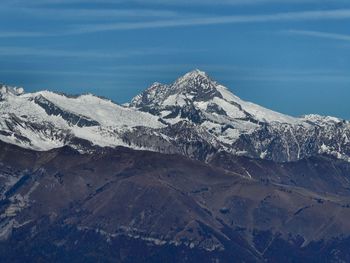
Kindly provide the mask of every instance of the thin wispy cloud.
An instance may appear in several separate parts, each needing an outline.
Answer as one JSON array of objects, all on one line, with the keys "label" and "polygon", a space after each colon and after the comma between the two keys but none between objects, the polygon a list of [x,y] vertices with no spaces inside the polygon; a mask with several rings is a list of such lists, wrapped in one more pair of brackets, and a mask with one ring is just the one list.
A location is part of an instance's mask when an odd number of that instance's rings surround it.
[{"label": "thin wispy cloud", "polygon": [[350,19],[350,9],[339,9],[335,10],[325,10],[307,11],[291,12],[257,15],[246,15],[224,16],[215,16],[195,18],[170,20],[164,20],[141,22],[126,22],[102,24],[95,24],[76,26],[72,29],[68,31],[70,34],[89,33],[105,31],[130,30],[141,29],[161,28],[180,27],[214,25],[231,24],[254,23],[282,22],[295,21],[322,20],[333,20]]},{"label": "thin wispy cloud", "polygon": [[[217,6],[236,6],[240,5],[245,6],[253,5],[276,4],[297,4],[320,3],[320,0],[215,0],[194,0],[190,1],[184,0],[119,0],[120,3],[124,3],[129,2],[141,4],[152,4],[163,5],[182,6],[200,5]],[[325,4],[330,3],[346,3],[346,0],[321,0],[321,2]],[[95,1],[91,0],[89,1]],[[85,0],[88,1],[90,0]]]},{"label": "thin wispy cloud", "polygon": [[346,70],[328,69],[326,68],[322,69],[306,68],[302,69],[298,68],[253,68],[244,67],[240,68],[232,69],[232,72],[238,72],[241,74],[230,74],[231,80],[256,81],[287,82],[285,81],[294,82],[317,82],[321,81],[326,82],[336,82],[340,81],[345,82],[350,82],[350,77]]},{"label": "thin wispy cloud", "polygon": [[192,52],[201,52],[201,49],[195,50],[183,50],[175,48],[143,48],[131,50],[109,51],[105,51],[85,50],[87,51],[71,50],[47,49],[39,48],[17,47],[4,46],[0,46],[0,56],[4,57],[9,56],[9,57],[18,56],[24,56],[47,57],[58,57],[92,59],[112,59],[129,57],[134,56],[162,55],[168,54]]},{"label": "thin wispy cloud", "polygon": [[[20,8],[15,10],[21,14],[28,15],[37,17],[42,17],[53,20],[72,19],[76,20],[83,19],[93,20],[98,19],[104,20],[113,18],[117,19],[121,19],[148,18],[170,18],[179,16],[178,12],[169,10],[163,10],[141,9],[116,9],[112,8],[108,9],[95,9],[73,8],[67,9],[69,8]],[[3,9],[2,11],[4,12],[7,10]]]},{"label": "thin wispy cloud", "polygon": [[[290,69],[268,68],[234,66],[210,65],[202,65],[199,69],[204,69],[209,72],[217,72],[224,73],[223,81],[233,80],[234,81],[258,81],[281,82],[289,81],[302,82],[312,82],[327,81],[325,82],[339,81],[350,82],[350,76],[348,76],[348,72],[344,70],[317,69]],[[0,69],[0,73],[7,74],[5,73],[48,75],[84,76],[121,78],[128,77],[136,77],[134,72],[138,72],[138,76],[153,74],[156,81],[160,74],[167,77],[176,75],[180,72],[193,69],[193,65],[160,64],[154,65],[145,64],[143,65],[132,65],[126,66],[122,65],[113,67],[97,68],[91,71],[76,71],[78,70],[65,71],[54,69]]]},{"label": "thin wispy cloud", "polygon": [[[274,82],[293,81],[298,81],[313,82],[322,80],[323,81],[343,81],[350,82],[350,77],[347,70],[326,69],[314,69],[310,68],[302,69],[290,68],[286,69],[276,68],[248,67],[244,66],[220,65],[206,64],[208,65],[197,65],[197,67],[208,72],[218,72],[219,75],[224,75],[223,80],[246,81],[270,81]],[[176,76],[180,74],[193,69],[193,65],[183,64],[145,64],[141,65],[122,65],[111,67],[107,67],[99,68],[100,71],[107,72],[138,72],[141,74],[153,74],[158,77],[161,72],[161,76]]]},{"label": "thin wispy cloud", "polygon": [[303,36],[315,38],[321,38],[335,40],[346,41],[350,41],[350,35],[333,33],[317,31],[301,30],[288,30],[282,32],[285,33],[293,35]]},{"label": "thin wispy cloud", "polygon": [[95,72],[87,71],[65,71],[53,69],[52,70],[42,69],[33,70],[27,69],[6,69],[4,70],[0,69],[0,73],[5,74],[27,74],[34,75],[32,74],[39,75],[58,75],[71,76],[75,76],[92,77],[90,76],[97,77],[114,77],[117,75],[114,73],[99,72],[93,71]]},{"label": "thin wispy cloud", "polygon": [[[262,23],[285,22],[296,22],[350,19],[350,9],[335,9],[333,10],[314,10],[306,11],[284,12],[265,14],[241,15],[232,15],[228,16],[222,15],[197,15],[195,16],[186,14],[173,17],[170,19],[163,19],[136,21],[123,21],[104,23],[95,21],[81,23],[65,24],[58,28],[49,32],[25,31],[15,32],[17,31],[6,31],[0,32],[0,38],[23,37],[30,37],[61,36],[101,32],[110,31],[133,30],[163,28],[204,26],[229,24]],[[103,17],[104,12],[112,16],[114,12],[119,12],[115,10],[86,10],[82,12],[81,16],[89,17],[89,14],[95,13],[95,15]],[[74,12],[66,9],[67,15],[73,16]],[[121,12],[130,12],[126,10],[120,10]],[[150,9],[144,12],[152,12]],[[153,11],[156,12],[164,12],[162,11]],[[176,15],[176,13],[171,14]]]},{"label": "thin wispy cloud", "polygon": [[214,6],[221,5],[228,5],[232,6],[239,5],[251,5],[274,4],[296,4],[315,3],[319,4],[321,1],[323,4],[332,3],[347,3],[347,0],[286,0],[214,0],[190,0],[192,1],[184,0],[34,0],[30,1],[22,0],[3,0],[9,4],[24,4],[33,6],[44,5],[51,5],[84,4],[123,4],[127,3],[128,4],[152,5],[173,6],[183,6],[206,5]]},{"label": "thin wispy cloud", "polygon": [[0,38],[10,38],[27,37],[37,37],[52,36],[56,34],[52,34],[45,32],[37,32],[19,31],[2,31],[4,32],[0,32]]}]

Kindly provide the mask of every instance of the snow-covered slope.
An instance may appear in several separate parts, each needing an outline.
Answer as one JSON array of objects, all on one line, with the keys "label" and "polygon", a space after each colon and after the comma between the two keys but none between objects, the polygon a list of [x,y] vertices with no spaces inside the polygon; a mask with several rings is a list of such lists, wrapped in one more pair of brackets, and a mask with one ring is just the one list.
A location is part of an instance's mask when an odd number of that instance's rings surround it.
[{"label": "snow-covered slope", "polygon": [[146,126],[154,128],[160,127],[158,120],[153,116],[149,114],[138,111],[134,109],[120,106],[107,99],[102,99],[91,94],[87,94],[74,97],[70,97],[52,92],[46,91],[43,91],[31,94],[23,95],[23,98],[38,98],[40,95],[63,110],[78,115],[85,116],[92,120],[96,121],[103,126],[135,127],[136,126]]},{"label": "snow-covered slope", "polygon": [[126,145],[121,138],[120,134],[126,130],[130,130],[138,126],[145,126],[151,128],[159,128],[165,125],[158,121],[158,118],[150,114],[138,111],[134,109],[122,107],[108,100],[102,99],[91,94],[72,97],[47,91],[25,94],[16,92],[16,88],[6,87],[2,87],[1,91],[0,110],[0,139],[4,141],[19,145],[28,148],[39,150],[46,150],[62,146],[68,144],[74,144],[73,141],[77,139],[83,139],[100,146],[109,146]]},{"label": "snow-covered slope", "polygon": [[298,118],[276,112],[243,100],[236,96],[228,89],[210,78],[205,72],[194,70],[177,79],[173,84],[167,85],[156,83],[137,96],[126,106],[117,105],[111,101],[89,94],[77,96],[69,96],[47,91],[25,94],[22,88],[13,88],[6,86],[0,86],[0,140],[38,150],[46,150],[66,145],[70,145],[82,151],[89,151],[93,145],[106,146],[125,146],[137,149],[147,149],[167,153],[176,153],[202,160],[208,160],[219,151],[225,151],[233,154],[280,161],[292,161],[322,153],[332,154],[338,158],[349,159],[350,153],[350,123],[337,118],[314,115],[309,115]]}]

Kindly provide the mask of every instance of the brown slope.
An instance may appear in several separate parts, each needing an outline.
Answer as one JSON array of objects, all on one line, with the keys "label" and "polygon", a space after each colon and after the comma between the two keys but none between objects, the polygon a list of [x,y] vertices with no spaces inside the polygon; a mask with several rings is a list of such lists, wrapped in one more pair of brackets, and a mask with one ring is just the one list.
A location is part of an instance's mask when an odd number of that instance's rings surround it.
[{"label": "brown slope", "polygon": [[[92,231],[107,242],[113,242],[122,236],[159,246],[183,247],[183,251],[190,248],[215,255],[221,255],[226,259],[235,256],[248,261],[259,261],[275,249],[275,240],[291,241],[300,250],[313,242],[324,241],[329,243],[332,239],[349,235],[350,225],[346,219],[350,214],[348,196],[316,192],[304,187],[283,184],[259,179],[254,171],[258,165],[261,175],[275,169],[253,160],[253,166],[238,160],[239,166],[225,170],[176,155],[167,155],[151,152],[130,150],[126,148],[102,149],[91,155],[81,154],[68,147],[52,150],[48,152],[36,152],[1,143],[0,158],[1,170],[17,171],[18,182],[6,190],[1,208],[2,219],[2,234],[11,221],[14,239],[17,232],[23,230],[26,243],[37,244],[32,240],[45,240],[53,242],[50,236],[44,234],[57,229],[73,227],[75,240],[83,237],[78,235]],[[293,169],[280,167],[279,174],[292,176]],[[67,233],[58,244],[70,241],[71,235]],[[41,229],[38,224],[45,219],[49,227]],[[244,171],[250,169],[254,176],[250,179]],[[4,242],[12,242],[9,234]]]}]

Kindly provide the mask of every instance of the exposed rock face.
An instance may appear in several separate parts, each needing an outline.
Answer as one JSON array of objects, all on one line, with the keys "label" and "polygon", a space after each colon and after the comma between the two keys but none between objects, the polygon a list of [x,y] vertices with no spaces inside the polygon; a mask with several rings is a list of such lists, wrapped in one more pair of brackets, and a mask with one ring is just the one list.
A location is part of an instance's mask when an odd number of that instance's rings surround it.
[{"label": "exposed rock face", "polygon": [[[206,73],[196,70],[183,76],[169,86],[157,83],[133,99],[130,105],[140,110],[149,112],[162,118],[172,129],[180,133],[173,125],[182,121],[190,122],[196,127],[200,127],[208,132],[208,141],[218,141],[216,149],[236,154],[282,162],[294,161],[322,153],[327,153],[348,160],[350,151],[349,145],[350,123],[336,118],[313,115],[296,118],[274,112],[254,104],[241,100],[219,84],[211,79]],[[194,127],[193,133],[197,132]]]}]

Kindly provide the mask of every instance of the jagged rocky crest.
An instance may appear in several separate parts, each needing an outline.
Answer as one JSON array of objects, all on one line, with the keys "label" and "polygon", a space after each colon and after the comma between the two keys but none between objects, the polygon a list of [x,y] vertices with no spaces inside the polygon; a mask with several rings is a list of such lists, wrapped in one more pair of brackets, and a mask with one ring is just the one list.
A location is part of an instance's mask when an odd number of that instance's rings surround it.
[{"label": "jagged rocky crest", "polygon": [[137,149],[145,149],[166,153],[178,153],[196,159],[208,161],[218,152],[225,152],[235,155],[242,155],[281,162],[295,161],[308,157],[326,153],[341,159],[349,160],[350,152],[350,123],[337,118],[309,115],[297,118],[275,112],[252,103],[241,100],[226,88],[209,77],[205,72],[194,70],[177,79],[173,84],[167,85],[156,83],[134,98],[128,106],[120,106],[108,100],[89,94],[72,97],[47,91],[32,93],[24,93],[23,89],[1,86],[0,105],[0,140],[36,150],[47,150],[65,145],[69,145],[81,151],[88,152],[93,150],[93,145],[114,147],[125,146]]}]

